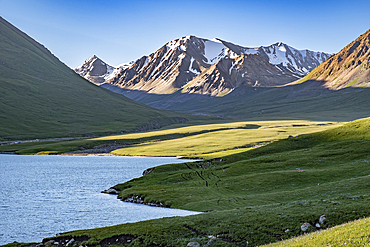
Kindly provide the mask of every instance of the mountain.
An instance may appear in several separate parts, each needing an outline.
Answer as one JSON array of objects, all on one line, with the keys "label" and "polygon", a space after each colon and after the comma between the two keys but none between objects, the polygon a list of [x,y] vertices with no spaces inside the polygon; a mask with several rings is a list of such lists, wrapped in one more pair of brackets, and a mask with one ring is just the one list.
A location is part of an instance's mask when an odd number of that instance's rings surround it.
[{"label": "mountain", "polygon": [[[347,121],[369,116],[368,98],[370,97],[370,89],[362,87],[358,88],[349,87],[342,90],[336,90],[332,87],[323,87],[323,80],[307,80],[316,72],[335,58],[344,60],[344,56],[333,55],[315,69],[318,64],[326,58],[328,54],[297,50],[285,44],[277,43],[267,47],[245,48],[218,39],[214,40],[206,40],[190,36],[167,43],[162,49],[162,53],[167,52],[166,56],[154,53],[135,62],[130,67],[123,69],[117,69],[110,76],[110,80],[100,86],[155,108],[185,113],[241,119],[269,120],[274,119],[297,119]],[[138,85],[145,85],[145,77],[141,78],[146,73],[150,75],[150,61],[154,61],[156,57],[163,57],[161,65],[157,67],[158,72],[163,67],[168,75],[175,75],[168,72],[175,68],[177,77],[166,77],[174,82],[181,76],[189,76],[185,80],[185,85],[180,83],[185,79],[177,80],[178,85],[172,86],[173,94],[162,94],[154,93],[155,85],[154,81],[150,81],[152,85],[147,85],[149,93]],[[368,62],[367,57],[360,54],[368,54],[368,48],[355,45],[360,62],[364,67]],[[275,87],[274,78],[284,79],[295,81],[283,86]],[[129,76],[142,83],[121,84]],[[172,68],[164,65],[172,60],[174,56],[180,56]],[[198,42],[198,52],[189,53],[197,47],[188,44],[191,39]],[[314,70],[303,79],[297,84],[296,78],[303,76],[313,69]],[[181,65],[186,68],[185,73],[181,69]],[[359,40],[359,44],[367,42]],[[266,76],[268,70],[271,77]],[[173,54],[167,53],[172,49]],[[247,80],[241,83],[241,79]],[[224,97],[212,97],[215,95]]]},{"label": "mountain", "polygon": [[[298,50],[282,43],[277,43],[267,47],[249,48],[240,46],[218,39],[204,39],[193,36],[187,36],[169,42],[153,53],[148,56],[143,56],[128,66],[115,69],[113,73],[106,77],[105,83],[129,90],[138,90],[158,94],[170,94],[176,92],[203,94],[215,96],[222,96],[229,93],[241,85],[256,87],[280,86],[302,77],[328,58],[329,54],[304,50]],[[101,78],[106,75],[101,74]]]},{"label": "mountain", "polygon": [[111,66],[104,62],[99,58],[95,55],[94,56],[88,59],[79,67],[75,69],[75,72],[97,85],[104,83],[108,76],[113,72],[114,68],[115,67]]},{"label": "mountain", "polygon": [[332,89],[339,89],[352,86],[359,87],[370,87],[370,29],[345,47],[338,53],[332,56],[327,60],[298,82],[301,82],[311,80],[321,81],[325,87]]},{"label": "mountain", "polygon": [[[0,17],[0,134],[0,141],[6,140],[40,138],[78,136],[114,132],[114,133],[158,128],[162,126],[187,121],[181,115],[154,109],[136,102],[118,94],[92,84],[78,75],[55,57],[50,51],[27,35]],[[89,72],[94,75],[94,68]]]},{"label": "mountain", "polygon": [[125,69],[131,66],[134,62],[134,61],[128,63],[124,63],[117,66],[118,67],[111,66],[95,55],[93,55],[93,56],[85,60],[85,62],[80,66],[74,69],[75,72],[86,79],[93,83],[97,85],[100,85],[117,73],[117,70],[124,69]]}]

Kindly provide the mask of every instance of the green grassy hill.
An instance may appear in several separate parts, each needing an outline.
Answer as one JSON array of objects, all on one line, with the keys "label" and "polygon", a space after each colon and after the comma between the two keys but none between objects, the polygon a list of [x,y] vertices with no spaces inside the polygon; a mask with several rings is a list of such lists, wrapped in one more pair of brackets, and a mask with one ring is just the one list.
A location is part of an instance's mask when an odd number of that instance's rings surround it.
[{"label": "green grassy hill", "polygon": [[255,246],[292,238],[318,229],[310,227],[304,233],[301,229],[301,225],[308,221],[313,226],[320,216],[325,214],[327,218],[319,229],[325,229],[370,215],[370,196],[368,187],[370,182],[370,119],[363,119],[321,132],[281,140],[265,146],[242,153],[215,159],[190,163],[167,165],[154,168],[149,174],[113,187],[120,190],[119,199],[139,198],[146,203],[160,203],[172,207],[205,212],[198,215],[160,219],[97,229],[68,232],[52,239],[82,239],[76,244],[104,245],[108,239],[122,239],[124,246],[186,246],[188,242],[196,241],[203,245],[207,243],[210,235],[217,237],[212,246]]},{"label": "green grassy hill", "polygon": [[0,140],[6,140],[74,136],[104,133],[113,132],[111,133],[151,129],[166,125],[186,121],[180,115],[153,109],[101,88],[95,86],[79,76],[50,53],[47,49],[25,34],[0,17]]}]

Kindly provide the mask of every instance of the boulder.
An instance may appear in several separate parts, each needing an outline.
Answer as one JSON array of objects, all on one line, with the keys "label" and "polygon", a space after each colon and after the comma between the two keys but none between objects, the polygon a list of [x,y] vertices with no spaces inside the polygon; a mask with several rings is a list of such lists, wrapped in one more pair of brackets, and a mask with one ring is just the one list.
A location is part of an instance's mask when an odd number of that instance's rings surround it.
[{"label": "boulder", "polygon": [[325,219],[326,219],[326,216],[325,215],[321,215],[319,219],[319,223],[322,224],[323,224]]},{"label": "boulder", "polygon": [[306,222],[306,224],[305,222],[302,226],[301,224],[301,229],[302,231],[306,231],[311,225],[311,224]]}]

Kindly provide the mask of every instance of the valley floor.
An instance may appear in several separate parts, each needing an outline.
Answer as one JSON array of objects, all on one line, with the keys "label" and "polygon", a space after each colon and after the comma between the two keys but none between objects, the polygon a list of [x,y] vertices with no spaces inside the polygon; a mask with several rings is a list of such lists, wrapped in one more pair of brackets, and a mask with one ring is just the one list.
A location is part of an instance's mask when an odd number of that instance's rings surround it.
[{"label": "valley floor", "polygon": [[[74,239],[74,245],[101,246],[113,245],[128,246],[185,246],[190,242],[198,242],[202,247],[212,240],[212,246],[256,246],[287,239],[320,229],[325,229],[354,220],[368,217],[370,213],[368,185],[370,181],[370,119],[363,119],[337,127],[332,127],[322,132],[301,135],[279,140],[264,146],[221,158],[213,158],[202,161],[168,165],[157,167],[142,177],[113,187],[118,193],[121,200],[139,200],[145,203],[162,204],[169,207],[205,212],[198,215],[160,219],[97,229],[85,230],[64,233],[60,236],[44,240],[44,244],[51,239],[57,242]],[[244,129],[237,124],[230,131],[257,130],[243,123]],[[319,227],[315,225],[321,215],[325,215],[326,219]],[[304,232],[301,227],[306,221],[312,226]],[[369,243],[367,239],[362,238],[365,244]],[[217,136],[218,130],[212,133]],[[189,134],[185,138],[193,137]]]}]

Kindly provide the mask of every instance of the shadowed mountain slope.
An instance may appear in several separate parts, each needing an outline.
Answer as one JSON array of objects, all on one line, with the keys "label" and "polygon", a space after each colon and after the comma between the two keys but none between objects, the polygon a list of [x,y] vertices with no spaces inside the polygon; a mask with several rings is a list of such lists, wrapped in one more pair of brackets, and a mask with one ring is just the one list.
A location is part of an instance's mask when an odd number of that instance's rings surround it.
[{"label": "shadowed mountain slope", "polygon": [[300,119],[326,121],[350,121],[356,119],[370,116],[369,104],[370,92],[370,88],[347,88],[339,90],[332,90],[322,87],[323,82],[319,81],[307,81],[300,84],[281,87],[240,87],[223,97],[214,97],[206,95],[194,94],[187,94],[178,92],[168,95],[149,94],[139,91],[127,90],[105,84],[102,86],[107,87],[111,90],[124,95],[137,101],[159,109],[164,109],[178,112],[231,118],[236,119],[261,120],[269,120]]},{"label": "shadowed mountain slope", "polygon": [[133,131],[156,128],[173,123],[186,121],[186,119],[172,113],[156,110],[94,85],[82,78],[60,61],[43,46],[0,17],[0,140],[7,140],[72,136],[113,132]]}]

